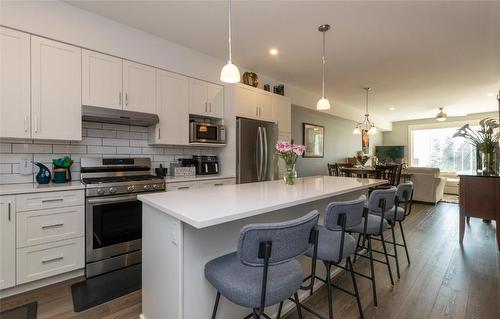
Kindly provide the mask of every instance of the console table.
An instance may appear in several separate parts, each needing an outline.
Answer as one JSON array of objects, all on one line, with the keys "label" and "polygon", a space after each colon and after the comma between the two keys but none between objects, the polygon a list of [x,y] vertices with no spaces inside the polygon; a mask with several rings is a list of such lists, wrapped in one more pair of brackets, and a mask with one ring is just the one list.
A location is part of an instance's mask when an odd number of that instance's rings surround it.
[{"label": "console table", "polygon": [[462,173],[458,174],[460,179],[459,184],[459,202],[460,218],[459,225],[460,243],[462,243],[464,235],[466,219],[473,217],[496,221],[497,248],[500,249],[500,176],[486,176]]}]

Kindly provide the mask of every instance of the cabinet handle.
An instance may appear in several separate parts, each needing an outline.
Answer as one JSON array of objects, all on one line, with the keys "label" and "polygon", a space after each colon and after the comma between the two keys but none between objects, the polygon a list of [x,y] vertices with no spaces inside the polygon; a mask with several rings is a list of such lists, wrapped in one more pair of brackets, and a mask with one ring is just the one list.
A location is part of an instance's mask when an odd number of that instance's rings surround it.
[{"label": "cabinet handle", "polygon": [[119,92],[118,97],[119,95],[119,105],[122,105],[122,92]]},{"label": "cabinet handle", "polygon": [[187,186],[182,186],[184,187],[180,187],[176,188],[179,190],[188,189],[191,187]]},{"label": "cabinet handle", "polygon": [[37,115],[35,115],[33,116],[33,120],[34,132],[37,133],[38,131],[38,122],[37,117],[38,119]]},{"label": "cabinet handle", "polygon": [[212,110],[212,105],[210,101],[209,103],[209,111],[211,114]]},{"label": "cabinet handle", "polygon": [[225,184],[223,183],[218,183],[214,184],[214,186],[222,186]]},{"label": "cabinet handle", "polygon": [[208,112],[208,104],[209,103],[205,102],[205,112]]},{"label": "cabinet handle", "polygon": [[159,126],[158,131],[158,139],[161,139],[161,129]]},{"label": "cabinet handle", "polygon": [[51,199],[42,199],[41,203],[42,201],[42,203],[51,202],[63,201],[65,199],[63,198],[53,198]]},{"label": "cabinet handle", "polygon": [[256,107],[256,115],[258,118],[258,107]]},{"label": "cabinet handle", "polygon": [[45,258],[41,260],[42,264],[44,264],[56,261],[62,260],[65,257],[61,255],[62,256],[59,256],[51,258]]},{"label": "cabinet handle", "polygon": [[24,131],[27,132],[28,132],[28,117],[26,114],[24,117]]},{"label": "cabinet handle", "polygon": [[8,220],[10,223],[11,219],[11,204],[9,201],[8,206]]},{"label": "cabinet handle", "polygon": [[125,93],[125,104],[127,107],[129,103],[128,98],[128,93],[129,92]]},{"label": "cabinet handle", "polygon": [[45,230],[46,229],[61,227],[65,224],[61,222],[58,223],[53,224],[49,224],[43,225],[40,227]]}]

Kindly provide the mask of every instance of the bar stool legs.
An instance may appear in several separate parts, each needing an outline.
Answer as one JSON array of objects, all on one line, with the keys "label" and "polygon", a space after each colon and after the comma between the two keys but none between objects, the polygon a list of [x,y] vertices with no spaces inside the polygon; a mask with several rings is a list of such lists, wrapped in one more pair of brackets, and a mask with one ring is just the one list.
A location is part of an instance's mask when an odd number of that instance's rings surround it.
[{"label": "bar stool legs", "polygon": [[[383,248],[384,256],[385,256],[386,264],[388,269],[390,280],[392,285],[394,285],[394,280],[393,278],[391,266],[389,260],[389,256],[387,252],[386,243],[382,232],[380,235]],[[399,277],[399,266],[398,268],[398,279]]]},{"label": "bar stool legs", "polygon": [[402,237],[403,243],[404,246],[407,259],[409,265],[411,264],[409,254],[405,237],[402,224],[402,221],[398,221],[399,224]]},{"label": "bar stool legs", "polygon": [[400,274],[399,263],[397,247],[396,239],[395,235],[395,231],[394,229],[396,225],[396,223],[394,220],[391,224],[392,239],[393,243],[394,253],[395,260],[397,273],[398,279],[400,279]]},{"label": "bar stool legs", "polygon": [[376,287],[376,281],[374,268],[373,259],[372,244],[370,235],[368,235],[368,248],[370,263],[371,278],[372,284],[372,288],[374,301],[374,305],[377,306],[378,306],[377,296]]},{"label": "bar stool legs", "polygon": [[357,301],[358,309],[361,319],[364,319],[364,315],[361,303],[359,292],[356,281],[355,276],[354,270],[351,259],[349,256],[346,261],[348,268],[350,272],[354,290],[356,301]]},{"label": "bar stool legs", "polygon": [[329,318],[332,319],[333,317],[333,308],[332,293],[331,274],[331,264],[328,262],[324,262],[326,269],[326,284],[328,300],[328,304]]},{"label": "bar stool legs", "polygon": [[210,318],[214,319],[216,318],[217,310],[220,298],[220,293],[218,290],[217,293],[216,298],[212,314],[212,317]]}]

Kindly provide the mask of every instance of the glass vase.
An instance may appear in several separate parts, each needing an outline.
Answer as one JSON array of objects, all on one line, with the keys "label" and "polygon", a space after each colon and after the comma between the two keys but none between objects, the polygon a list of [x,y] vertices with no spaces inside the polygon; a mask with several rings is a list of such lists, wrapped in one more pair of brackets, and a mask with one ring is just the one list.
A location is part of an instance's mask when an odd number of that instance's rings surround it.
[{"label": "glass vase", "polygon": [[295,164],[286,164],[286,170],[283,178],[284,178],[285,183],[288,185],[294,185],[295,181],[295,180],[297,177],[297,173],[295,169]]},{"label": "glass vase", "polygon": [[483,169],[482,173],[484,174],[482,175],[494,175],[498,174],[496,164],[496,156],[495,152],[491,152],[493,153],[482,153],[483,165],[482,164]]}]

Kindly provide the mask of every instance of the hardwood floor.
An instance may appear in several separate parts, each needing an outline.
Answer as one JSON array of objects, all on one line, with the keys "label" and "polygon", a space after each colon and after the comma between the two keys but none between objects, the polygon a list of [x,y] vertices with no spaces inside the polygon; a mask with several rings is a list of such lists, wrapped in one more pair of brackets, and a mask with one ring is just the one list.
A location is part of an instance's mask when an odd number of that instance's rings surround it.
[{"label": "hardwood floor", "polygon": [[[403,222],[409,246],[412,263],[408,268],[401,248],[401,279],[391,287],[385,265],[376,264],[379,307],[373,307],[370,281],[359,277],[358,281],[364,310],[365,318],[500,318],[500,256],[497,252],[495,238],[495,225],[483,223],[480,219],[472,219],[464,241],[463,250],[458,242],[458,204],[441,203],[437,206],[415,205],[412,214]],[[139,291],[80,313],[73,313],[70,285],[79,279],[69,281],[0,300],[0,310],[6,310],[33,301],[39,301],[38,319],[69,318],[137,319],[141,311],[141,295]],[[334,289],[334,318],[358,318],[358,313],[354,298]],[[322,288],[308,300],[307,304],[327,316],[326,291]],[[336,284],[351,289],[351,278],[343,274],[334,280]],[[367,272],[369,268],[368,262],[360,258],[355,265],[358,271]],[[297,318],[296,312],[290,312],[286,319]],[[315,318],[305,312],[305,318]]]}]

